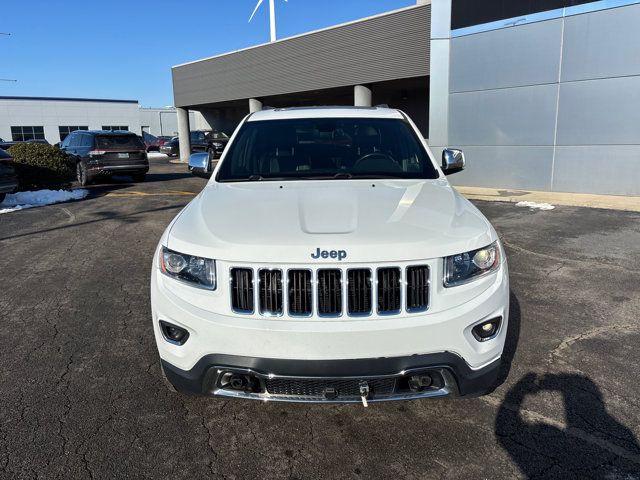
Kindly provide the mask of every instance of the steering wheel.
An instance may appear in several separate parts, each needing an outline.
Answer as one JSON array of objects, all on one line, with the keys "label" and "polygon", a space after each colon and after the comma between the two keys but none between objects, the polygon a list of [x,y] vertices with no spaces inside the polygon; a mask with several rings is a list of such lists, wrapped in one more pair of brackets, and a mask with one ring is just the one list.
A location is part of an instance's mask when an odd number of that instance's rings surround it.
[{"label": "steering wheel", "polygon": [[362,163],[372,159],[387,160],[391,162],[395,168],[401,169],[400,165],[395,158],[394,159],[391,155],[384,152],[372,152],[364,155],[358,158],[351,169],[356,170],[360,165]]}]

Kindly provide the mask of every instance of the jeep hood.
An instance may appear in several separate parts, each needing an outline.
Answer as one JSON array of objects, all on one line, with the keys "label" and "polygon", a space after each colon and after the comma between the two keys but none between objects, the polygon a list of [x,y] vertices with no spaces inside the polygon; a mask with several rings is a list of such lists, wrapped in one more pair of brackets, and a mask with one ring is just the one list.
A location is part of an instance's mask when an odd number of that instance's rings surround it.
[{"label": "jeep hood", "polygon": [[313,260],[310,255],[317,250],[344,250],[348,253],[343,263],[399,261],[409,261],[441,257],[486,246],[497,238],[493,228],[480,212],[443,179],[433,180],[341,180],[237,183],[210,183],[179,215],[171,226],[167,240],[167,247],[184,253],[233,262],[273,262],[285,264],[337,262],[333,258]]}]

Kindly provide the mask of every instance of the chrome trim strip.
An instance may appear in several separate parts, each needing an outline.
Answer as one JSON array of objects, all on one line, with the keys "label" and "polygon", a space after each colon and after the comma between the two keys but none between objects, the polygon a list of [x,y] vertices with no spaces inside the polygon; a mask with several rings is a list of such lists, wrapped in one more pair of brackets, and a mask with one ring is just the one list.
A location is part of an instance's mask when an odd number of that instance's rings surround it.
[{"label": "chrome trim strip", "polygon": [[601,0],[584,4],[546,11],[533,13],[518,17],[514,17],[472,26],[451,30],[451,38],[455,38],[496,30],[561,18],[609,9],[622,7],[640,3],[640,0]]}]

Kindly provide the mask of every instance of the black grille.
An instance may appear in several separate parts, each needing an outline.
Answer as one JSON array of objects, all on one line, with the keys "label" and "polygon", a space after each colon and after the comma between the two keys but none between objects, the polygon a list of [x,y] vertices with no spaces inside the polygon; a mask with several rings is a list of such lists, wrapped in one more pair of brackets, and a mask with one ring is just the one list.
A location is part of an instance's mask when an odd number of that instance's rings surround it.
[{"label": "black grille", "polygon": [[370,390],[371,396],[389,395],[395,393],[396,383],[396,378],[356,379],[326,379],[282,378],[265,379],[266,388],[267,392],[272,395],[276,395],[294,397],[302,397],[323,399],[329,396],[332,398],[360,398],[360,386],[362,382],[366,382]]},{"label": "black grille", "polygon": [[317,274],[318,276],[318,313],[321,315],[339,315],[342,311],[342,287],[341,270],[335,269],[329,270],[319,270]]},{"label": "black grille", "polygon": [[371,271],[367,269],[353,269],[348,271],[348,313],[355,315],[364,315],[371,313],[371,298],[372,294],[371,285]]},{"label": "black grille", "polygon": [[401,306],[401,272],[399,268],[383,268],[378,270],[378,285],[377,289],[378,295],[378,312],[390,314],[400,312]]},{"label": "black grille", "polygon": [[293,315],[304,316],[312,314],[312,288],[311,284],[312,274],[310,270],[290,270],[288,273],[288,288],[289,314]]},{"label": "black grille", "polygon": [[254,297],[253,274],[252,269],[236,268],[231,270],[231,285],[232,307],[234,311],[244,313],[253,313],[254,309]]},{"label": "black grille", "polygon": [[414,311],[424,310],[428,308],[429,300],[429,285],[428,281],[429,277],[429,266],[413,266],[407,268],[407,289],[406,293],[407,297],[407,309],[409,312]]},{"label": "black grille", "polygon": [[259,275],[259,306],[261,314],[274,315],[281,315],[283,311],[282,273],[280,270],[260,270]]}]

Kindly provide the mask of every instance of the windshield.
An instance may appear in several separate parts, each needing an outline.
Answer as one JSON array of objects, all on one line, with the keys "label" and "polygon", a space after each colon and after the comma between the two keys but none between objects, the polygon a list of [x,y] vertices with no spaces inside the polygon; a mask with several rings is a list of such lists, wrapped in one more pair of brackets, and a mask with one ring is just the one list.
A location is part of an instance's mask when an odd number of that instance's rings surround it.
[{"label": "windshield", "polygon": [[219,182],[232,181],[371,178],[435,179],[439,176],[422,145],[408,123],[399,119],[341,118],[319,118],[315,119],[296,119],[246,122],[238,133],[221,165],[217,178]]},{"label": "windshield", "polygon": [[96,142],[98,149],[107,150],[144,150],[145,146],[140,138],[134,135],[106,135],[104,136],[98,136]]}]

